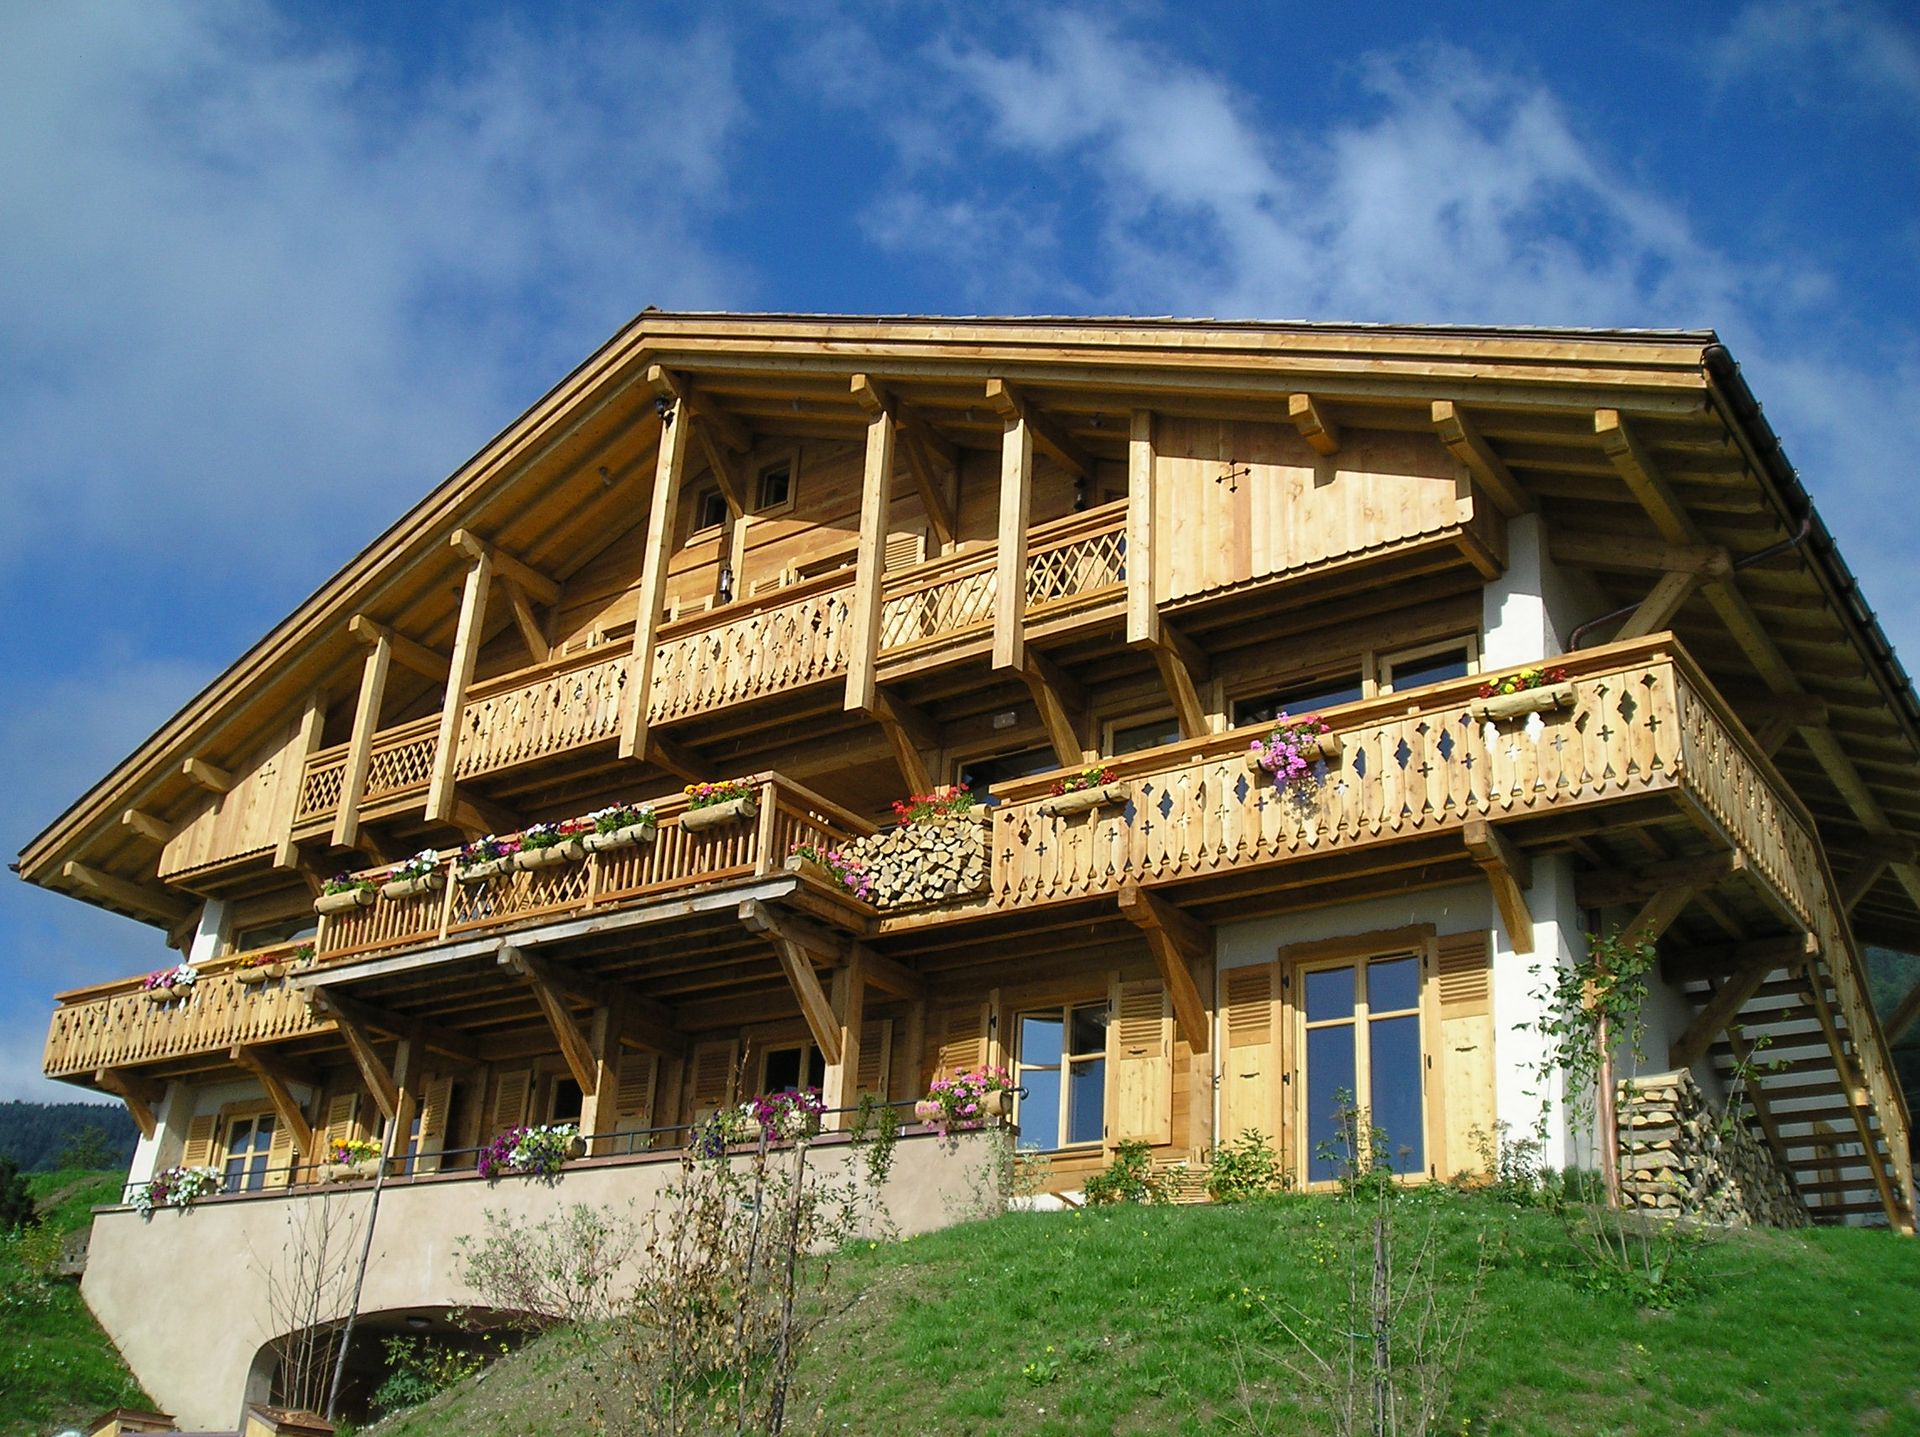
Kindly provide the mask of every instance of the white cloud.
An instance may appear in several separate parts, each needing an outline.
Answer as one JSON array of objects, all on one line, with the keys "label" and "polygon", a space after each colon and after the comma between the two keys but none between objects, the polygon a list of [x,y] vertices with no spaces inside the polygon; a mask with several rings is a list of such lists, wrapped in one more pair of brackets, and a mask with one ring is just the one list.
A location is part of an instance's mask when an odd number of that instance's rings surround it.
[{"label": "white cloud", "polygon": [[1755,75],[1793,95],[1798,103],[1854,107],[1869,103],[1884,104],[1911,121],[1920,121],[1920,44],[1909,15],[1904,26],[1876,6],[1832,0],[1767,0],[1745,7],[1708,53],[1716,78],[1723,86]]}]

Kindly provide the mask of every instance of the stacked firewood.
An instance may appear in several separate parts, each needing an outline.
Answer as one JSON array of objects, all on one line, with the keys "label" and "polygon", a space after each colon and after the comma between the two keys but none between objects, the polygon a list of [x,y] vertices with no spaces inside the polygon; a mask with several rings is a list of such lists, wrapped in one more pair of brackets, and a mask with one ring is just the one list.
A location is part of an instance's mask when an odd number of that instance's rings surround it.
[{"label": "stacked firewood", "polygon": [[1620,1182],[1623,1199],[1633,1206],[1675,1216],[1691,1216],[1726,1225],[1804,1226],[1809,1220],[1806,1209],[1769,1150],[1742,1121],[1724,1121],[1704,1096],[1690,1071],[1682,1070],[1626,1080],[1617,1085],[1617,1120],[1620,1142]]},{"label": "stacked firewood", "polygon": [[872,886],[872,902],[882,909],[896,909],[942,903],[983,891],[987,881],[987,859],[983,824],[977,817],[928,820],[866,836],[845,846],[848,853],[865,864]]}]

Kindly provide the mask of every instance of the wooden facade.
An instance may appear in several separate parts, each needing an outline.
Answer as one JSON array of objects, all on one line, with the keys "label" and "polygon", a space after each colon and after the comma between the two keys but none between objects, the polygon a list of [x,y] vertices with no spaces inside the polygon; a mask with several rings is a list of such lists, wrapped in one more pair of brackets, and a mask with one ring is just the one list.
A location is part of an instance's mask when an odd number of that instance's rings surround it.
[{"label": "wooden facade", "polygon": [[[939,1075],[1006,1066],[1026,1089],[1015,1122],[1067,1189],[1135,1138],[1175,1165],[1257,1128],[1308,1183],[1333,1052],[1373,1113],[1393,1115],[1409,1170],[1436,1177],[1479,1167],[1487,1134],[1517,1116],[1506,1036],[1523,969],[1592,929],[1626,926],[1661,942],[1672,1061],[1725,1073],[1763,1039],[1783,1061],[1741,1104],[1818,1217],[1913,1223],[1909,1124],[1862,945],[1920,951],[1920,709],[1713,336],[1114,322],[847,320],[645,314],[407,516],[24,850],[23,876],[157,924],[194,957],[198,980],[164,1003],[132,979],[61,995],[45,1071],[126,1097],[167,1160],[235,1161],[236,1141],[260,1142],[275,1183],[313,1179],[329,1139],[397,1131],[411,1174],[464,1165],[489,1136],[520,1121],[578,1120],[597,1158],[672,1143],[712,1108],[784,1082],[907,1103]],[[654,808],[647,840],[464,876],[452,856],[462,842],[578,817],[615,801]],[[1311,784],[1288,792],[1247,759],[1278,711],[1306,708],[1331,729]],[[892,835],[892,801],[973,775],[991,806],[966,823]],[[374,881],[422,848],[441,854],[413,888],[312,915],[321,880],[344,869]],[[862,898],[790,859],[799,843],[884,859],[887,877]],[[682,785],[738,779],[752,812],[695,821]],[[1482,686],[1537,665],[1566,671],[1536,698],[1491,703]],[[1055,786],[1089,764],[1114,770],[1100,798],[1062,805]]]}]

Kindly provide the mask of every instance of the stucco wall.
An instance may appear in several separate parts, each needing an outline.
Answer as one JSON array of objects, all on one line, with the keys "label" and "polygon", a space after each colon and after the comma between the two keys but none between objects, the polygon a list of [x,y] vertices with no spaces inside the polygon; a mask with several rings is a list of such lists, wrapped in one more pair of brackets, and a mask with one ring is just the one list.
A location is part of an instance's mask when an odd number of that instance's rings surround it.
[{"label": "stucco wall", "polygon": [[[249,1195],[209,1199],[189,1210],[161,1210],[148,1221],[129,1208],[102,1209],[95,1218],[82,1292],[148,1392],[187,1427],[233,1426],[247,1392],[258,1350],[276,1334],[267,1295],[267,1274],[284,1270],[285,1252],[317,1204],[332,1204],[343,1223],[351,1220],[351,1250],[357,1256],[371,1196],[370,1185],[285,1195]],[[458,1241],[483,1232],[485,1209],[506,1210],[534,1221],[577,1203],[610,1206],[641,1221],[679,1169],[676,1157],[574,1163],[553,1183],[513,1177],[490,1185],[467,1174],[389,1183],[382,1194],[361,1312],[479,1303],[479,1295],[461,1281]],[[901,1137],[882,1204],[900,1236],[928,1231],[979,1215],[991,1168],[991,1147],[977,1135],[949,1142],[929,1133]],[[843,1174],[854,1150],[828,1137],[815,1144],[812,1160],[831,1180]]]}]

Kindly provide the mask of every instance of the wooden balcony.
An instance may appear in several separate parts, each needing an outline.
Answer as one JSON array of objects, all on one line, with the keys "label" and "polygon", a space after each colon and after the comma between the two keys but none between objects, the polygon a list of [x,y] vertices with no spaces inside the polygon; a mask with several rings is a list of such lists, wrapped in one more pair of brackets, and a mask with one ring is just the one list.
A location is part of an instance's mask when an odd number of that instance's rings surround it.
[{"label": "wooden balcony", "polygon": [[331,1033],[335,1022],[310,1013],[307,995],[281,977],[258,983],[242,982],[238,974],[249,959],[280,959],[294,965],[296,946],[224,958],[202,966],[188,995],[162,1003],[151,1001],[143,989],[143,977],[128,978],[58,995],[44,1053],[43,1070],[51,1078],[162,1064],[209,1055],[224,1056],[232,1047],[279,1042]]}]

